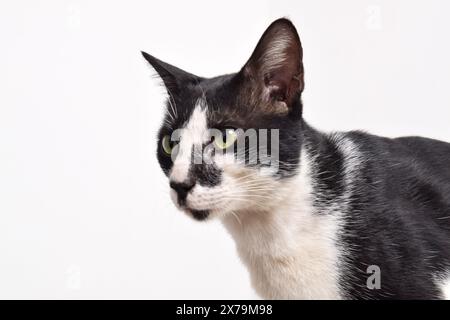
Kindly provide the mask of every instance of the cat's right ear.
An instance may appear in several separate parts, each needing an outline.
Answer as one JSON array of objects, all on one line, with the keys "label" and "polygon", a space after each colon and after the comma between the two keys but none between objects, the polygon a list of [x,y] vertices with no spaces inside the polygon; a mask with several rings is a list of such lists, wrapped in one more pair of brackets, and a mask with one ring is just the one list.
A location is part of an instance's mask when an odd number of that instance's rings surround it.
[{"label": "cat's right ear", "polygon": [[292,109],[296,102],[300,101],[300,97],[304,87],[304,77],[302,57],[303,53],[299,36],[295,27],[288,19],[282,18],[273,22],[264,33],[258,43],[252,55],[240,72],[251,86],[251,96],[256,96],[259,104],[268,107],[268,110],[283,113]]},{"label": "cat's right ear", "polygon": [[181,88],[182,88],[191,83],[193,84],[199,81],[201,77],[198,77],[169,64],[164,62],[145,52],[141,51],[143,56],[160,76],[170,95],[178,95]]}]

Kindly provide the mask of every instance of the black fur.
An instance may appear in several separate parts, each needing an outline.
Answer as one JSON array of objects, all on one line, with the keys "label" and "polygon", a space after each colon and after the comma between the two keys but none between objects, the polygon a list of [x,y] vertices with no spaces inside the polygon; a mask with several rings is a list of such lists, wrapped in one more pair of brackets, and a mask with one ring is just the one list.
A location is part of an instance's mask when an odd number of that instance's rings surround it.
[{"label": "black fur", "polygon": [[351,206],[352,213],[358,217],[346,224],[347,229],[341,240],[349,247],[360,248],[353,251],[350,257],[350,267],[344,280],[351,284],[350,278],[355,277],[360,280],[368,276],[361,273],[370,264],[378,264],[382,271],[382,290],[370,290],[353,285],[349,287],[349,297],[359,297],[405,299],[436,299],[441,294],[435,284],[432,277],[443,276],[450,270],[450,206],[450,144],[430,139],[411,137],[389,139],[358,132],[352,132],[348,135],[363,150],[365,162],[359,171],[357,184],[358,192],[353,195]]}]

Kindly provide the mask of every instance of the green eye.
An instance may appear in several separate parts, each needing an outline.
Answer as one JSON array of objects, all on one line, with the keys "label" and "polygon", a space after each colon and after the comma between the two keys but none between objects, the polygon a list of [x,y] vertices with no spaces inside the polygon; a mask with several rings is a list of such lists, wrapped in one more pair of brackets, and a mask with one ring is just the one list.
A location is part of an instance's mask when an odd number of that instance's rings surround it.
[{"label": "green eye", "polygon": [[220,149],[226,149],[233,145],[234,143],[237,139],[237,135],[234,129],[227,129],[222,137],[218,138],[215,138],[214,141],[215,145]]},{"label": "green eye", "polygon": [[162,147],[164,151],[167,155],[171,155],[172,154],[173,146],[174,146],[170,139],[170,137],[169,135],[165,135],[162,140]]}]

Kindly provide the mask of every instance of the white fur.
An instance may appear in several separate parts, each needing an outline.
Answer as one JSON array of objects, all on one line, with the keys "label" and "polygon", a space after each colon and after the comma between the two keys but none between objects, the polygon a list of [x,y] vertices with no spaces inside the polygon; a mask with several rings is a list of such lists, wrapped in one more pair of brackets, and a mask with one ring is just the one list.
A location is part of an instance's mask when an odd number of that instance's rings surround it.
[{"label": "white fur", "polygon": [[192,113],[190,118],[181,130],[181,138],[178,146],[176,159],[175,160],[169,177],[171,181],[180,182],[184,182],[187,178],[189,169],[191,165],[191,156],[193,147],[201,145],[204,141],[207,134],[207,121],[206,114],[207,110],[202,100],[199,100],[196,105]]},{"label": "white fur", "polygon": [[443,276],[436,276],[435,278],[435,282],[442,292],[442,298],[446,300],[450,300],[450,271]]},{"label": "white fur", "polygon": [[288,31],[284,30],[276,38],[272,40],[269,46],[265,50],[261,59],[263,63],[261,73],[266,74],[283,66],[287,58],[287,52],[294,42],[293,36]]},{"label": "white fur", "polygon": [[449,300],[450,300],[450,276],[448,276],[444,281],[442,285],[442,288],[444,299]]}]

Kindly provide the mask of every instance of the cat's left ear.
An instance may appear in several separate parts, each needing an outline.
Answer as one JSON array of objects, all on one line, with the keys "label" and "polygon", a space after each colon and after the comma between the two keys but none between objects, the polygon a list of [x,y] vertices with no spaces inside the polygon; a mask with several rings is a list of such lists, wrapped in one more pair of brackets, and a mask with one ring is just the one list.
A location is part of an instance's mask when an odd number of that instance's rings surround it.
[{"label": "cat's left ear", "polygon": [[302,60],[303,53],[299,36],[292,22],[285,18],[281,18],[273,22],[263,34],[250,58],[241,71],[244,76],[251,81],[251,85],[259,95],[258,99],[265,104],[269,104],[274,111],[281,112],[287,112],[292,107],[296,100],[299,101],[304,87],[304,72]]},{"label": "cat's left ear", "polygon": [[176,95],[172,98],[176,98],[179,94],[181,89],[186,86],[190,84],[194,84],[200,80],[200,77],[196,76],[167,63],[160,60],[149,54],[145,52],[141,51],[142,55],[146,59],[159,75],[163,81],[170,95]]}]

